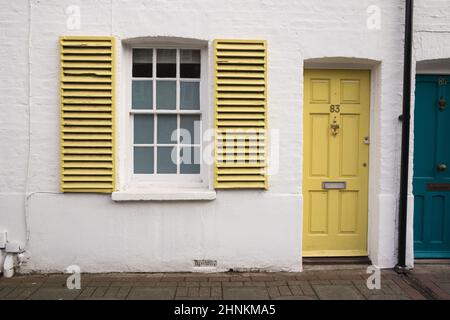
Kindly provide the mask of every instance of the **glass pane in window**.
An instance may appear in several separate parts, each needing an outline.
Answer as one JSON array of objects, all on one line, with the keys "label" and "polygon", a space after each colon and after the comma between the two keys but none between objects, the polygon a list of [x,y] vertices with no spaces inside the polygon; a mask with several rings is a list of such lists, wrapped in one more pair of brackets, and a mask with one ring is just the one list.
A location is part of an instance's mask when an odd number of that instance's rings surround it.
[{"label": "glass pane in window", "polygon": [[134,173],[139,174],[152,174],[154,171],[154,151],[153,147],[134,147]]},{"label": "glass pane in window", "polygon": [[[177,115],[157,115],[157,144],[172,144],[177,143]],[[173,141],[172,139],[173,136]]]},{"label": "glass pane in window", "polygon": [[200,134],[201,130],[200,123],[200,115],[180,115],[180,143],[185,144],[200,144]]},{"label": "glass pane in window", "polygon": [[167,109],[172,110],[176,109],[176,81],[157,81],[156,86],[156,109]]},{"label": "glass pane in window", "polygon": [[200,78],[200,50],[180,50],[180,78]]},{"label": "glass pane in window", "polygon": [[200,108],[199,93],[199,82],[180,82],[180,109],[187,110],[199,110]]},{"label": "glass pane in window", "polygon": [[200,161],[201,163],[200,154],[200,147],[183,147],[181,148],[180,157],[180,173],[183,174],[199,174],[200,172]]},{"label": "glass pane in window", "polygon": [[175,147],[158,147],[157,150],[157,173],[162,174],[175,174],[177,171],[177,157],[176,152],[177,148]]},{"label": "glass pane in window", "polygon": [[176,77],[176,50],[174,49],[158,49],[157,52],[157,77],[165,78],[169,77],[173,78]]},{"label": "glass pane in window", "polygon": [[152,69],[153,49],[133,49],[133,58],[132,77],[152,77]]},{"label": "glass pane in window", "polygon": [[132,109],[152,109],[153,103],[153,89],[151,80],[132,80]]},{"label": "glass pane in window", "polygon": [[134,144],[153,144],[154,138],[154,130],[153,115],[143,115],[136,114],[134,117]]}]

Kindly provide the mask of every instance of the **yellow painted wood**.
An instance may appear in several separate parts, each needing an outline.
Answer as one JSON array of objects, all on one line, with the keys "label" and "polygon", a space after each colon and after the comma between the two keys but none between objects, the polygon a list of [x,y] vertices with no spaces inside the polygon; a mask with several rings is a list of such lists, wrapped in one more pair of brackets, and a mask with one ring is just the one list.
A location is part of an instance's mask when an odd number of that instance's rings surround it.
[{"label": "yellow painted wood", "polygon": [[[370,93],[370,71],[364,70],[304,70],[303,150],[303,257],[334,256],[367,256],[368,179],[368,166],[369,146],[364,143],[364,138],[369,135]],[[325,190],[322,184],[326,181],[342,181],[347,183],[346,190]],[[334,120],[339,127],[336,136],[332,134],[331,126]],[[330,105],[339,106],[339,112],[331,112]]]},{"label": "yellow painted wood", "polygon": [[266,167],[267,159],[266,148],[267,114],[266,110],[267,96],[267,65],[266,42],[258,40],[214,40],[215,89],[215,127],[216,131],[215,148],[215,188],[262,188],[267,189],[268,185]]},{"label": "yellow painted wood", "polygon": [[61,132],[60,136],[61,142],[61,191],[66,192],[90,192],[109,193],[115,190],[115,158],[114,131],[115,123],[114,112],[115,90],[115,72],[114,68],[115,54],[114,37],[97,37],[71,36],[60,38],[60,98]]}]

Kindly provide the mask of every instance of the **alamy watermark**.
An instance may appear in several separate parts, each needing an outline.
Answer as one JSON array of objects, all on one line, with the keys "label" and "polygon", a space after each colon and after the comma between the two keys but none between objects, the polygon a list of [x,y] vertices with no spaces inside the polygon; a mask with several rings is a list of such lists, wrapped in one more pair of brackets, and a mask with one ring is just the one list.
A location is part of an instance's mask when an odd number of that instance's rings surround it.
[{"label": "alamy watermark", "polygon": [[375,5],[371,5],[367,7],[366,12],[367,14],[366,25],[369,30],[380,30],[381,28],[381,10],[379,6]]},{"label": "alamy watermark", "polygon": [[381,289],[381,269],[377,267],[372,265],[368,267],[367,268],[366,273],[370,275],[366,281],[366,285],[369,290],[372,290],[377,289],[377,290]]},{"label": "alamy watermark", "polygon": [[81,269],[79,266],[75,265],[69,265],[64,271],[64,273],[66,273],[70,274],[66,281],[66,287],[70,290],[77,289],[81,289]]},{"label": "alamy watermark", "polygon": [[67,7],[66,8],[65,13],[67,17],[66,22],[66,26],[68,30],[80,30],[81,26],[81,10],[79,6],[75,5],[71,5]]}]

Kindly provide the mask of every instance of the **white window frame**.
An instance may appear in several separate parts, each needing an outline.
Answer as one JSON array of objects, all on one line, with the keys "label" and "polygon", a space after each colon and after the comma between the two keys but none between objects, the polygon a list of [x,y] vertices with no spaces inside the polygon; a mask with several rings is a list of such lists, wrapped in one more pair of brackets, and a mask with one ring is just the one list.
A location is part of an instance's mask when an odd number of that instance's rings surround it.
[{"label": "white window frame", "polygon": [[[120,131],[126,131],[124,137],[120,139],[121,143],[118,151],[119,167],[119,191],[130,189],[141,189],[158,187],[181,188],[202,188],[212,190],[212,164],[200,163],[200,174],[180,174],[177,168],[177,174],[135,174],[133,170],[134,163],[133,159],[134,135],[133,114],[199,114],[201,119],[200,137],[200,152],[201,160],[206,146],[203,142],[204,131],[211,127],[213,111],[208,109],[210,99],[206,83],[212,80],[208,78],[209,54],[207,45],[199,45],[164,43],[159,42],[142,44],[124,45],[122,61],[122,83],[125,90],[121,101],[122,109],[126,112],[121,112],[122,117]],[[133,48],[146,49],[166,49],[177,49],[177,103],[176,110],[132,110],[131,106],[132,88],[132,52]],[[180,81],[199,82],[200,92],[200,110],[184,110],[179,113],[179,99]],[[180,49],[200,50],[200,79],[194,78],[179,78],[180,70],[179,66],[180,58]],[[143,80],[153,80],[154,89],[158,80],[175,80],[175,78],[156,78],[156,55],[153,53],[153,78],[135,78]],[[154,107],[156,102],[156,90],[153,91]],[[154,144],[156,147],[156,124],[155,126]],[[177,119],[178,127],[180,115]]]}]

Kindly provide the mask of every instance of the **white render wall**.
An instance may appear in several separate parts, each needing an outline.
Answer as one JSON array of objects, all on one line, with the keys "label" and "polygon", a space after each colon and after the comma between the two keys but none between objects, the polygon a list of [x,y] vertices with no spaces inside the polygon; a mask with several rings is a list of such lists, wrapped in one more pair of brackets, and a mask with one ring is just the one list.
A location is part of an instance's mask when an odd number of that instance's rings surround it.
[{"label": "white render wall", "polygon": [[[251,0],[245,1],[183,0],[112,0],[79,1],[73,0],[1,0],[0,19],[0,104],[2,113],[0,131],[0,230],[7,230],[9,241],[18,241],[27,245],[27,260],[21,271],[61,271],[70,264],[77,264],[85,272],[118,271],[193,271],[193,259],[217,259],[218,270],[237,269],[251,269],[301,271],[302,175],[302,133],[303,69],[305,60],[329,57],[328,63],[342,61],[336,57],[357,58],[373,70],[370,161],[369,214],[369,253],[373,263],[381,267],[393,267],[396,262],[396,232],[401,126],[397,119],[401,111],[404,14],[404,0],[345,0],[341,1],[291,0]],[[59,65],[58,37],[63,35],[114,35],[119,41],[139,37],[180,37],[208,41],[210,47],[214,38],[264,39],[268,41],[268,96],[269,128],[280,130],[279,173],[269,177],[269,191],[218,191],[216,201],[114,202],[109,195],[59,193]],[[415,20],[425,30],[450,30],[448,1],[420,1],[415,6],[427,14]],[[433,44],[433,39],[447,35],[419,32],[414,37],[417,60],[450,56],[443,43],[439,46],[422,46],[418,41]],[[72,4],[81,8],[81,30],[67,30],[65,9]],[[369,30],[366,25],[368,5],[377,5],[381,10],[381,30]],[[123,94],[119,80],[117,88],[118,102]],[[119,102],[118,110],[126,107]]]}]

